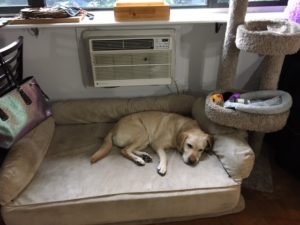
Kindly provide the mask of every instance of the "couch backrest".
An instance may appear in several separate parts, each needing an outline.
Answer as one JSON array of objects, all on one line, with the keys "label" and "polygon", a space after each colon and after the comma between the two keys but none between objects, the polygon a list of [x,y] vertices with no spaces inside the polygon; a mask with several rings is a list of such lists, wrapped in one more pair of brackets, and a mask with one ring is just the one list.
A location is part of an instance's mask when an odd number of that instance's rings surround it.
[{"label": "couch backrest", "polygon": [[188,95],[166,95],[168,96],[150,97],[128,98],[91,99],[87,100],[72,100],[56,102],[52,104],[53,117],[54,117],[56,124],[84,124],[91,123],[112,122],[116,122],[122,117],[136,112],[149,111],[158,111],[171,112],[186,115],[191,115],[193,105],[195,101],[195,97]]}]

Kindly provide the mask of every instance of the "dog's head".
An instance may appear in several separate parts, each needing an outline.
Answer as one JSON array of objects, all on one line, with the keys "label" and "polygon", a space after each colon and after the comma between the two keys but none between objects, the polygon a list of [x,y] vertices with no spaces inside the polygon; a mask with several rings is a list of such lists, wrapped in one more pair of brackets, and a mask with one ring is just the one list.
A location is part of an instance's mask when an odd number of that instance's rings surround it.
[{"label": "dog's head", "polygon": [[178,135],[177,140],[177,146],[178,150],[182,153],[183,161],[188,164],[190,165],[194,165],[198,163],[200,159],[203,152],[211,149],[213,144],[213,137],[205,133],[202,130],[194,128],[189,130],[183,132]]}]

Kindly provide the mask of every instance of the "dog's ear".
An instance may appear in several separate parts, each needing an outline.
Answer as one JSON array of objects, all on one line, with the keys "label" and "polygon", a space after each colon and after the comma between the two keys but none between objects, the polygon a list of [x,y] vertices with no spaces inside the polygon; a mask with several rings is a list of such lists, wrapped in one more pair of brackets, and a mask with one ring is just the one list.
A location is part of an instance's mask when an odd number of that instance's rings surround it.
[{"label": "dog's ear", "polygon": [[181,152],[182,152],[184,143],[185,143],[185,141],[188,136],[189,135],[185,132],[181,132],[183,133],[178,134],[176,140],[177,149]]},{"label": "dog's ear", "polygon": [[214,143],[214,139],[212,135],[207,135],[207,145],[205,151],[210,152],[212,149]]}]

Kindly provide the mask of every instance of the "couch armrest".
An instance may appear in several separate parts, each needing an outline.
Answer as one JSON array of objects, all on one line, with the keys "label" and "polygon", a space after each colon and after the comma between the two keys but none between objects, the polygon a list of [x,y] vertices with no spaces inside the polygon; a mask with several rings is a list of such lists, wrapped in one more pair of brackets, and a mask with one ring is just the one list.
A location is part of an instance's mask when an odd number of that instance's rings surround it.
[{"label": "couch armrest", "polygon": [[44,158],[51,142],[54,131],[54,121],[52,117],[51,117],[46,120],[33,129],[13,146],[8,153],[4,161],[0,170],[0,204],[4,205],[8,203],[14,199],[30,182],[36,173]]},{"label": "couch armrest", "polygon": [[246,138],[247,137],[247,133],[243,131],[233,133],[229,134],[224,134],[214,135],[214,142],[213,151],[217,156],[221,162],[225,170],[226,170],[230,177],[237,181],[241,181],[242,179],[247,178],[250,174],[252,170],[254,164],[255,156],[253,151],[249,145]]}]

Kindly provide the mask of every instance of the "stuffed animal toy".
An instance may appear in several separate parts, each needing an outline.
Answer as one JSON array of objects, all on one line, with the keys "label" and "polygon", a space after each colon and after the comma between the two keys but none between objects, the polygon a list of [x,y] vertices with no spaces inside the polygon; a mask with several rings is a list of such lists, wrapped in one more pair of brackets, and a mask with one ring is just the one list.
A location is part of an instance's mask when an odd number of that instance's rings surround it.
[{"label": "stuffed animal toy", "polygon": [[212,94],[211,98],[214,103],[218,105],[221,105],[222,106],[224,102],[224,99],[222,94],[218,93],[213,95]]}]

